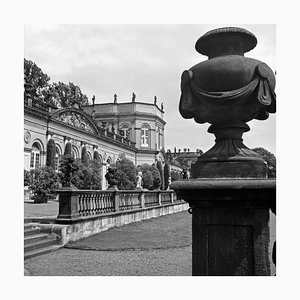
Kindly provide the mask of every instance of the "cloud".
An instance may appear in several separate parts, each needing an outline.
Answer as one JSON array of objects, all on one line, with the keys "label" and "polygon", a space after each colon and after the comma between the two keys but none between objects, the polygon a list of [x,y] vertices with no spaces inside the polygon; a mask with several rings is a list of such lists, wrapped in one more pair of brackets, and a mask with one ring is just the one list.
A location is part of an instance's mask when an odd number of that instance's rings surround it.
[{"label": "cloud", "polygon": [[[195,51],[195,43],[200,36],[209,30],[227,26],[223,24],[209,25],[194,24],[184,25],[147,25],[61,25],[25,26],[25,57],[32,60],[55,81],[73,82],[79,85],[84,93],[90,98],[95,94],[97,103],[113,101],[113,94],[117,93],[120,102],[130,101],[132,92],[136,93],[137,101],[152,102],[155,94],[158,98],[158,103],[164,102],[166,125],[166,147],[188,148],[192,149],[201,148],[208,148],[213,145],[214,136],[205,132],[208,126],[196,124],[193,120],[186,120],[181,117],[178,111],[180,92],[180,76],[183,71],[202,61],[208,59]],[[236,25],[245,28],[256,34],[258,41],[257,47],[246,55],[268,63],[273,70],[276,66],[275,57],[275,25]],[[265,121],[254,125],[255,133],[248,139],[251,145],[256,143],[258,145],[267,144],[271,147],[270,151],[275,152],[275,143],[269,142],[275,135],[275,129],[274,122],[269,123]]]}]

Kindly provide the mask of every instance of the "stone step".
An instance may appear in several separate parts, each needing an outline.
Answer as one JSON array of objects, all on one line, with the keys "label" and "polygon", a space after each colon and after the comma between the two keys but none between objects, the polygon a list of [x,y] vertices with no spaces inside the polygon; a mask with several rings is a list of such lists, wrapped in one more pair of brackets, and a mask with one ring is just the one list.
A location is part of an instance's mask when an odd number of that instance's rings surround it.
[{"label": "stone step", "polygon": [[57,245],[51,245],[47,247],[34,250],[30,251],[25,253],[24,258],[24,260],[28,259],[41,255],[46,254],[51,252],[56,251],[63,247],[62,245]]},{"label": "stone step", "polygon": [[33,243],[39,241],[44,240],[48,238],[49,234],[45,233],[40,233],[36,234],[30,235],[24,237],[24,244],[27,245],[31,243]]},{"label": "stone step", "polygon": [[24,245],[24,253],[26,254],[27,252],[37,250],[43,248],[47,248],[48,246],[57,245],[57,243],[56,238],[48,238],[46,239],[37,241],[27,244]]},{"label": "stone step", "polygon": [[29,229],[25,229],[24,232],[24,237],[38,234],[39,232],[40,234],[40,229],[38,228],[27,228]]}]

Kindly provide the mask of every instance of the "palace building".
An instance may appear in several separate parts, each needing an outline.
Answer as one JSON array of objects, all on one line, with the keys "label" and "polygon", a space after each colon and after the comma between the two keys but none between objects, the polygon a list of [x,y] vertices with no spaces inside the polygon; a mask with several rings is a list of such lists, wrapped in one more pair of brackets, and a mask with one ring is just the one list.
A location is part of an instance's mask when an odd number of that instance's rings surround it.
[{"label": "palace building", "polygon": [[153,103],[136,102],[134,93],[131,102],[118,103],[116,94],[112,103],[96,103],[93,96],[93,104],[81,107],[77,104],[68,108],[59,108],[50,106],[30,97],[24,97],[24,169],[28,170],[45,165],[47,144],[50,139],[55,140],[56,150],[56,170],[58,170],[59,162],[64,153],[67,142],[72,145],[72,153],[75,158],[80,158],[84,146],[91,161],[97,151],[99,155],[102,175],[102,188],[106,190],[107,184],[105,177],[108,166],[116,161],[120,154],[125,154],[127,158],[134,162],[135,166],[146,164],[150,165],[157,161],[165,162],[164,150],[164,127],[166,123],[163,119],[164,112],[163,107],[159,108],[156,103],[156,96]]}]

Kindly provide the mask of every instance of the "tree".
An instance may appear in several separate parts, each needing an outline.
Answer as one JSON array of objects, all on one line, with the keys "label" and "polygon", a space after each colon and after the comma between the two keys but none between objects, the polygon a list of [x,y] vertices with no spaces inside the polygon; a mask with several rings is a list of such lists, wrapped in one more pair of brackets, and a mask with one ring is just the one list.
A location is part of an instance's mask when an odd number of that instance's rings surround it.
[{"label": "tree", "polygon": [[142,172],[142,184],[143,188],[150,190],[154,189],[153,188],[153,178],[152,174],[150,170],[146,170],[143,174]]},{"label": "tree", "polygon": [[183,179],[181,174],[175,171],[171,171],[171,177],[172,183],[174,181]]},{"label": "tree", "polygon": [[81,158],[81,162],[86,165],[88,164],[89,160],[89,158],[87,152],[86,146],[83,146],[82,149]]},{"label": "tree", "polygon": [[70,142],[67,142],[65,146],[64,155],[72,155],[72,146]]},{"label": "tree", "polygon": [[29,93],[34,97],[36,97],[42,100],[44,99],[45,91],[48,90],[50,77],[45,73],[33,62],[24,58],[24,76],[25,84],[26,84],[31,87]]},{"label": "tree", "polygon": [[161,161],[159,161],[161,160],[157,161],[157,168],[160,174],[161,180],[161,188],[164,189],[165,189],[166,181],[165,183],[164,177],[162,165]]},{"label": "tree", "polygon": [[160,173],[158,169],[155,165],[156,164],[152,164],[150,170],[152,174],[153,180],[153,189],[159,189],[161,186],[161,182],[162,182]]},{"label": "tree", "polygon": [[260,155],[267,163],[267,174],[268,178],[276,178],[276,156],[267,150],[261,147],[256,147],[258,148],[251,149]]},{"label": "tree", "polygon": [[45,166],[47,167],[42,167],[31,170],[32,177],[31,182],[29,186],[29,188],[33,193],[33,198],[35,203],[45,203],[50,199],[52,199],[56,197],[56,191],[59,187],[59,177],[57,173],[50,167]]},{"label": "tree", "polygon": [[116,171],[116,176],[118,183],[117,185],[119,189],[124,190],[130,190],[135,189],[136,185],[136,169],[133,162],[130,160],[126,158],[125,154],[121,154],[117,160],[116,164],[115,164],[117,172]]},{"label": "tree", "polygon": [[100,159],[100,157],[98,151],[94,151],[93,159],[97,161],[101,160]]},{"label": "tree", "polygon": [[54,170],[55,168],[55,161],[56,149],[55,142],[52,138],[48,141],[47,146],[47,152],[46,161],[46,165]]},{"label": "tree", "polygon": [[24,187],[29,186],[31,182],[32,178],[31,172],[24,169]]},{"label": "tree", "polygon": [[[80,159],[76,159],[73,164],[74,172],[72,175],[71,182],[72,185],[79,189],[84,189],[101,190],[101,174],[99,169],[97,165],[94,161],[89,162],[85,165]],[[66,178],[67,167],[68,161],[68,156],[64,156],[62,160],[60,165],[60,169],[61,173],[60,174],[62,184]]]},{"label": "tree", "polygon": [[68,83],[70,84],[66,84],[62,82],[57,82],[59,83],[53,83],[50,88],[51,92],[51,95],[56,103],[58,103],[58,106],[63,107],[70,107],[74,105],[74,103],[77,103],[81,105],[87,105],[89,104],[88,97],[84,94],[82,92],[79,86],[75,85],[71,82]]},{"label": "tree", "polygon": [[167,189],[169,184],[169,177],[171,177],[170,170],[170,166],[168,162],[166,162],[164,166],[164,175],[165,185],[165,189]]}]

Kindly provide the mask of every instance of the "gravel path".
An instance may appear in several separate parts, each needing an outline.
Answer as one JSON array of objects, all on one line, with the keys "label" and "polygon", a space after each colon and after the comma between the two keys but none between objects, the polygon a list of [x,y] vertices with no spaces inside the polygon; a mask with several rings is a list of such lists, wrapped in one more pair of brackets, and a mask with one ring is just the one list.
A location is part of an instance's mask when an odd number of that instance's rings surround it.
[{"label": "gravel path", "polygon": [[70,244],[65,248],[52,253],[33,258],[25,261],[25,269],[33,276],[119,276],[192,276],[192,265],[191,261],[192,253],[191,215],[186,212],[182,212],[127,225],[109,230]]}]

